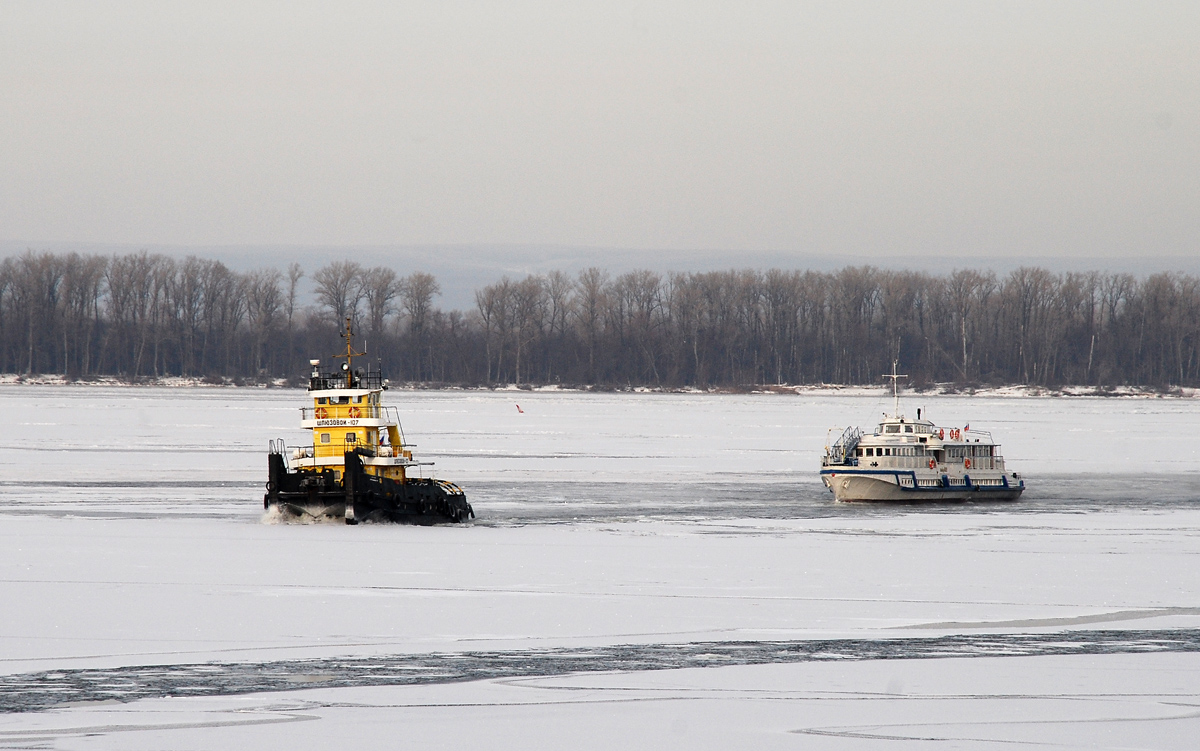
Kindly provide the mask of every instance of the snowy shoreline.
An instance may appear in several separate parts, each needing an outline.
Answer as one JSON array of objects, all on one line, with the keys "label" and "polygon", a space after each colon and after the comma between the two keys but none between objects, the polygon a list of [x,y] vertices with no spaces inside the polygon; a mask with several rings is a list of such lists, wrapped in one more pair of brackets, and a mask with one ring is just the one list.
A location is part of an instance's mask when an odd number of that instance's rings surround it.
[{"label": "snowy shoreline", "polygon": [[[746,386],[738,388],[724,387],[717,388],[629,386],[623,387],[502,384],[490,386],[399,382],[391,384],[391,389],[401,391],[437,391],[522,392],[697,394],[745,394],[870,396],[889,393],[889,386],[819,384]],[[978,386],[949,383],[902,388],[902,393],[913,395],[951,396],[1030,397],[1179,398],[1189,399],[1200,396],[1199,388],[1170,386],[1165,388],[1130,386],[1104,387],[1076,385],[1049,387],[1030,385]],[[100,376],[78,379],[56,374],[23,375],[19,374],[0,374],[0,386],[85,386],[144,388],[283,389],[304,387],[280,378],[251,382],[205,377],[141,377],[133,381],[118,376]]]}]

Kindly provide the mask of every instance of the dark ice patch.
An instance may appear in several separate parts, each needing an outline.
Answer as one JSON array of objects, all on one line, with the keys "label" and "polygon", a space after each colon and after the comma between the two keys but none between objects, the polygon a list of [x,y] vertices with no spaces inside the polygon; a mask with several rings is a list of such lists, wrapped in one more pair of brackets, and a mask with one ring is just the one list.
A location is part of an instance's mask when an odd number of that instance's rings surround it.
[{"label": "dark ice patch", "polygon": [[1088,655],[1200,651],[1200,629],[1167,630],[1082,630],[1043,634],[958,635],[922,638],[644,644],[514,651],[483,651],[240,663],[215,663],[124,667],[104,669],[58,670],[0,677],[0,711],[9,713],[37,711],[86,702],[130,702],[142,699],[184,696],[221,696],[306,689],[437,684],[501,678],[548,676],[587,672],[640,671],[807,662],[1019,656]]}]

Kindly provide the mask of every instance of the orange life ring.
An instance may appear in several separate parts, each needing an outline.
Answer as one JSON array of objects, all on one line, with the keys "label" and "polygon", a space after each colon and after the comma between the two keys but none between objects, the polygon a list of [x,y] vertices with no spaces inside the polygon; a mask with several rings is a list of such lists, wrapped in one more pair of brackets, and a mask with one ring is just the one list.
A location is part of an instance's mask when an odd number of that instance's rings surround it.
[{"label": "orange life ring", "polygon": [[930,469],[935,469],[936,467],[936,463],[935,459],[930,458],[928,465]]},{"label": "orange life ring", "polygon": [[964,465],[965,469],[970,469],[971,467],[971,462],[970,458],[966,458],[964,461]]},{"label": "orange life ring", "polygon": [[360,415],[360,411],[358,407],[353,407],[353,406],[349,408],[348,413],[349,417],[354,418],[358,418]]},{"label": "orange life ring", "polygon": [[939,429],[938,434],[939,439],[944,439],[945,435],[943,429]]},{"label": "orange life ring", "polygon": [[317,419],[324,419],[327,415],[327,410],[323,407],[318,407],[315,411],[315,415]]}]

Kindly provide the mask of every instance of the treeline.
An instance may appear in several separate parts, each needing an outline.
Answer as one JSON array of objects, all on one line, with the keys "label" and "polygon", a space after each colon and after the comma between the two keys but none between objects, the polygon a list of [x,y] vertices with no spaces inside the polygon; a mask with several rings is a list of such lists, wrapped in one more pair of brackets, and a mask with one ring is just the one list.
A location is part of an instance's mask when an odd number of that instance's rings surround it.
[{"label": "treeline", "polygon": [[1166,272],[1139,279],[1129,274],[1057,273],[1024,267],[1006,275],[964,268],[942,276],[853,266],[834,273],[783,270],[658,274],[644,270],[615,275],[591,268],[573,277],[559,272],[517,280],[506,278],[476,291],[474,309],[443,311],[434,304],[440,290],[435,277],[337,261],[310,274],[317,302],[301,305],[301,266],[238,273],[215,261],[140,253],[112,256],[28,252],[0,262],[0,372],[35,374],[216,377],[240,379],[303,378],[309,357],[327,358],[344,347],[340,335],[345,316],[355,320],[356,342],[392,380],[463,384],[547,384],[615,386],[746,386],[758,384],[877,383],[895,359],[915,383],[949,382],[986,384],[1200,386],[1200,278]]}]

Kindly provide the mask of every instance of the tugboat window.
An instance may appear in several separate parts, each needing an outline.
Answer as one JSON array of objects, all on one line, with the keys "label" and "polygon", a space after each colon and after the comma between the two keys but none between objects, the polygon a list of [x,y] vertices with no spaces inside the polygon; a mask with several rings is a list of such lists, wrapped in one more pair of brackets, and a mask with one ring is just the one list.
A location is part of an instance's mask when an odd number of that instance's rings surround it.
[{"label": "tugboat window", "polygon": [[321,442],[324,443],[329,443],[330,441],[330,434],[328,433],[322,433],[321,436]]},{"label": "tugboat window", "polygon": [[356,442],[356,434],[352,432],[346,435],[346,440],[348,443],[352,443]]}]

